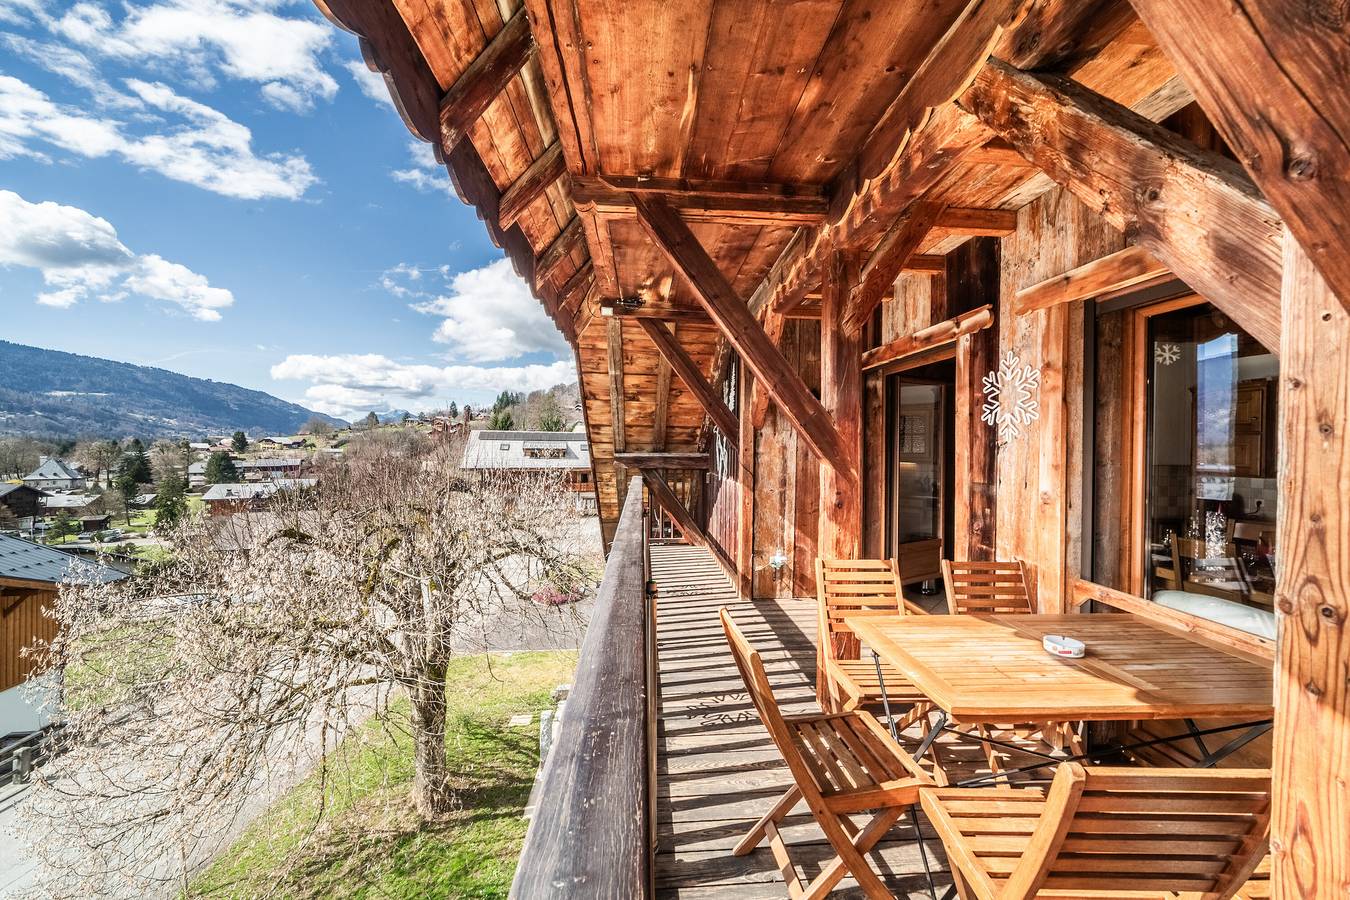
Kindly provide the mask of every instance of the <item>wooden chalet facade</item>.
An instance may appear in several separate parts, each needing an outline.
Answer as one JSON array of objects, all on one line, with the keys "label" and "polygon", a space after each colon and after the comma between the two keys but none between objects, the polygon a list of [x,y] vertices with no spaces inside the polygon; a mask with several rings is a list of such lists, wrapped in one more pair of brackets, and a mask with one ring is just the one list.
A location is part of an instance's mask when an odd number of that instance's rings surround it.
[{"label": "wooden chalet facade", "polygon": [[[1274,666],[1272,886],[1275,897],[1345,897],[1350,884],[1350,160],[1350,18],[1332,4],[1220,0],[764,0],[683,2],[572,0],[315,0],[334,22],[359,36],[367,64],[384,75],[410,131],[427,142],[575,351],[613,596],[644,582],[630,577],[643,548],[620,525],[638,487],[716,560],[742,599],[814,598],[816,558],[897,557],[906,582],[937,579],[940,559],[1022,559],[1041,613],[1125,610]],[[591,627],[638,628],[635,646],[611,646],[619,663],[656,665],[630,610]],[[1247,566],[1241,584],[1209,572],[1218,556]]]}]

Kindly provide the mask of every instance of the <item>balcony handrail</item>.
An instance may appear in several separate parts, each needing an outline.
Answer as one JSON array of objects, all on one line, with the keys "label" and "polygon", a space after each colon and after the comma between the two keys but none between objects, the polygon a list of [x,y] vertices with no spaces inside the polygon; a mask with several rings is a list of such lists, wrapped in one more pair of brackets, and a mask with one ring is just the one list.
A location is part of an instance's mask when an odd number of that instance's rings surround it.
[{"label": "balcony handrail", "polygon": [[510,894],[515,898],[595,897],[644,898],[651,894],[652,801],[649,723],[652,697],[648,679],[651,608],[645,593],[645,550],[642,478],[636,476],[629,484],[590,622],[581,648],[576,676],[538,787],[539,802],[527,833]]}]

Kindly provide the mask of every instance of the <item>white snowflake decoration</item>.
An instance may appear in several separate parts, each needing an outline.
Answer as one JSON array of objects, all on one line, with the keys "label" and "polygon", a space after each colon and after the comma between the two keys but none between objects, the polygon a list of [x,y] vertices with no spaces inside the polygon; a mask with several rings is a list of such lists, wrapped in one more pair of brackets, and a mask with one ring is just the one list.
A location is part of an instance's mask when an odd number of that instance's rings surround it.
[{"label": "white snowflake decoration", "polygon": [[1027,365],[1023,365],[1020,360],[1012,351],[1008,351],[1003,358],[997,371],[992,371],[982,379],[985,400],[981,415],[982,421],[997,429],[1000,439],[1016,438],[1021,432],[1021,428],[1039,419],[1039,405],[1034,393],[1039,387],[1040,372]]},{"label": "white snowflake decoration", "polygon": [[1155,346],[1155,352],[1154,356],[1155,362],[1165,366],[1169,366],[1179,361],[1181,355],[1180,348],[1177,344],[1169,343],[1160,343]]}]

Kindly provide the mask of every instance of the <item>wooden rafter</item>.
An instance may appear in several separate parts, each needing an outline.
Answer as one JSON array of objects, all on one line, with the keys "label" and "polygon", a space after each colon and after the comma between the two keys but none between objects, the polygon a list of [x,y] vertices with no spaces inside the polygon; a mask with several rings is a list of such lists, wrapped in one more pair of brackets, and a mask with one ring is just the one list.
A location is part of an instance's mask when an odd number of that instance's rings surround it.
[{"label": "wooden rafter", "polygon": [[1345,81],[1350,61],[1344,8],[1279,0],[1242,0],[1221,4],[1199,0],[1131,0],[1134,8],[1181,74],[1212,123],[1292,231],[1345,307],[1350,310],[1350,130],[1350,98]]},{"label": "wooden rafter", "polygon": [[589,259],[586,264],[573,273],[558,291],[559,312],[573,317],[578,305],[584,300],[594,282],[595,277],[593,264]]},{"label": "wooden rafter", "polygon": [[484,50],[464,71],[439,102],[442,145],[447,153],[463,140],[469,129],[526,63],[535,48],[525,10],[519,9],[505,24]]},{"label": "wooden rafter", "polygon": [[560,143],[556,141],[537,158],[530,165],[502,195],[499,207],[499,224],[504,230],[512,227],[524,211],[561,177],[565,170],[565,164]]},{"label": "wooden rafter", "polygon": [[1014,299],[1013,312],[1018,315],[1127,288],[1167,274],[1169,270],[1144,249],[1131,246],[1017,291]]},{"label": "wooden rafter", "polygon": [[559,233],[548,247],[536,259],[534,265],[534,275],[536,285],[546,284],[554,269],[579,246],[584,245],[585,235],[580,216],[574,216]]},{"label": "wooden rafter", "polygon": [[738,430],[736,419],[717,391],[705,378],[697,365],[662,323],[648,319],[639,319],[638,323],[690,392],[698,401],[708,416],[727,439],[734,444],[737,439]]},{"label": "wooden rafter", "polygon": [[[671,262],[732,346],[795,426],[813,452],[825,462],[848,461],[850,457],[828,413],[770,340],[747,307],[677,213],[660,197],[634,195],[639,221],[657,246]],[[857,481],[856,468],[844,473],[844,477]]]},{"label": "wooden rafter", "polygon": [[965,335],[972,334],[990,326],[994,320],[992,306],[987,305],[933,325],[902,337],[862,354],[861,367],[865,371],[893,364],[906,358],[956,340]]},{"label": "wooden rafter", "polygon": [[641,469],[667,469],[706,470],[711,466],[708,453],[692,452],[626,452],[615,454],[616,461],[630,467]]},{"label": "wooden rafter", "polygon": [[931,229],[942,217],[945,207],[942,202],[921,201],[909,207],[894,223],[861,268],[856,285],[852,289],[844,315],[843,327],[851,331],[859,329],[870,317],[885,295],[891,291],[905,264]]},{"label": "wooden rafter", "polygon": [[1049,175],[1171,269],[1177,276],[1217,305],[1269,349],[1278,349],[1280,324],[1281,224],[1278,216],[1236,162],[1201,149],[1139,115],[1066,79],[1022,72],[998,60],[991,60],[959,102]]},{"label": "wooden rafter", "polygon": [[[636,214],[634,194],[663,197],[688,222],[740,225],[766,225],[778,227],[791,227],[823,221],[827,211],[827,202],[820,190],[802,190],[776,185],[736,185],[725,182],[701,182],[682,179],[646,179],[635,176],[605,176],[592,177],[574,176],[571,180],[571,197],[576,206],[593,209],[599,215],[620,218],[633,218]],[[669,185],[658,189],[654,184]]]}]

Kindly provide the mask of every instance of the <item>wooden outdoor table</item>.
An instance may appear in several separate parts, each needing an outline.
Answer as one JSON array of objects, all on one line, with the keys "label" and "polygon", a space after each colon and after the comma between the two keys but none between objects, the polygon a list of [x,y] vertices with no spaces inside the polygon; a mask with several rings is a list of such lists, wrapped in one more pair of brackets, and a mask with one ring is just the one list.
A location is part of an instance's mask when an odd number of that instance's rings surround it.
[{"label": "wooden outdoor table", "polygon": [[[955,722],[973,724],[1203,718],[1269,718],[1273,716],[1272,666],[1252,662],[1149,623],[1134,614],[1086,614],[1082,615],[957,615],[851,616],[846,621],[863,643],[904,674]],[[1079,660],[1052,657],[1040,645],[1044,634],[1066,634],[1087,643],[1087,655]]]}]

